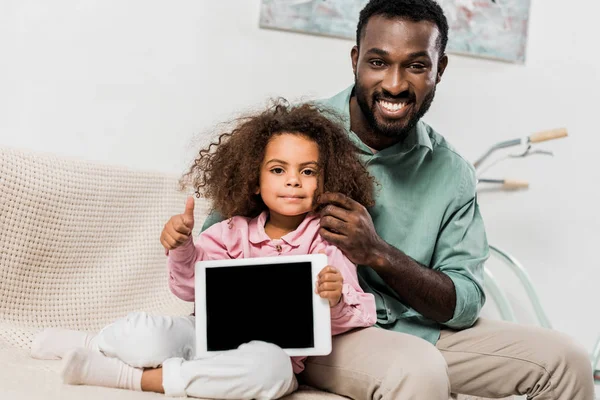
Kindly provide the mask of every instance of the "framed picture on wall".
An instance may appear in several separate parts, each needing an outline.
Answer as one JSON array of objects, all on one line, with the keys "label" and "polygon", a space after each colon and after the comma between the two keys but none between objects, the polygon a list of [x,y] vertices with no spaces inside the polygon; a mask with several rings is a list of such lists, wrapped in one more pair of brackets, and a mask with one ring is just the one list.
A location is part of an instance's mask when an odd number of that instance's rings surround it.
[{"label": "framed picture on wall", "polygon": [[[450,28],[447,52],[452,53],[487,58],[524,64],[525,58],[530,6],[530,0],[436,0],[445,11]],[[369,0],[261,0],[260,28],[276,29],[355,40],[359,12]]]}]

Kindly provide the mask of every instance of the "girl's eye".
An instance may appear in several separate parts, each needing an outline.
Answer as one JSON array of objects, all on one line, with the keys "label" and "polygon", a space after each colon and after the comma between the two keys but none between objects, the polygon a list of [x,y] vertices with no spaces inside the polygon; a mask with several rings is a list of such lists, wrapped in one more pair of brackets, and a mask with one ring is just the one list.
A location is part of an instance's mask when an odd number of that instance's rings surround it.
[{"label": "girl's eye", "polygon": [[302,174],[308,176],[312,176],[316,175],[316,171],[308,169],[301,171]]},{"label": "girl's eye", "polygon": [[284,172],[282,168],[273,168],[271,171],[272,173],[277,174],[278,174],[278,175],[283,173]]}]

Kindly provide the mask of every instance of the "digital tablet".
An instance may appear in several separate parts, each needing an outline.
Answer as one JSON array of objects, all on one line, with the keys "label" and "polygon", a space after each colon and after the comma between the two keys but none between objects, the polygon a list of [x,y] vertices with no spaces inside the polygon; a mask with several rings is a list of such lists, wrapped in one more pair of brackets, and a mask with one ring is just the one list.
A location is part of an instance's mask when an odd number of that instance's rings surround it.
[{"label": "digital tablet", "polygon": [[315,292],[319,272],[327,265],[327,257],[323,254],[296,256],[281,256],[196,262],[195,270],[196,357],[201,358],[236,348],[242,344],[255,340],[268,342],[278,345],[290,356],[328,355],[331,351],[331,333],[330,308],[327,299],[320,298]]}]

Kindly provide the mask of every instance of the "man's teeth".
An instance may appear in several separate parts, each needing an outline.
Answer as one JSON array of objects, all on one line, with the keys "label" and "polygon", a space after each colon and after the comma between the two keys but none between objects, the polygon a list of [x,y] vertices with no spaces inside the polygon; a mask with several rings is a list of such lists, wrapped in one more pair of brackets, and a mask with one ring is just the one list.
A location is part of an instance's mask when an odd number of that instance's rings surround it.
[{"label": "man's teeth", "polygon": [[379,101],[379,102],[386,110],[393,111],[397,111],[401,109],[405,106],[406,103],[394,103],[383,101]]}]

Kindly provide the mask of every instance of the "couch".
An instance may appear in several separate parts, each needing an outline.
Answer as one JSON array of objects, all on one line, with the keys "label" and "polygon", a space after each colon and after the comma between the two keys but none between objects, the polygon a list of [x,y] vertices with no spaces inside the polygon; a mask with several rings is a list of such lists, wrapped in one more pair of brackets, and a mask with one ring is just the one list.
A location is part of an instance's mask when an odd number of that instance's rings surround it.
[{"label": "couch", "polygon": [[[170,216],[182,212],[186,195],[178,190],[178,177],[158,172],[135,170],[46,153],[0,147],[0,400],[71,399],[113,399],[144,400],[164,398],[164,395],[94,387],[63,385],[59,376],[60,362],[36,360],[29,358],[30,343],[34,334],[46,327],[62,327],[93,332],[132,311],[143,311],[160,314],[186,315],[192,311],[192,304],[180,300],[168,291],[164,252],[158,239],[163,226]],[[297,392],[288,396],[286,400],[336,400],[344,397],[303,387]],[[206,201],[197,201],[195,211],[198,231],[208,211]]]}]

